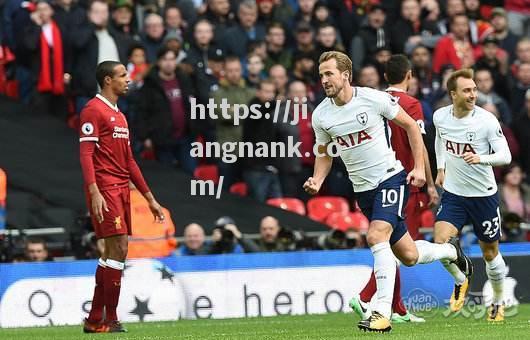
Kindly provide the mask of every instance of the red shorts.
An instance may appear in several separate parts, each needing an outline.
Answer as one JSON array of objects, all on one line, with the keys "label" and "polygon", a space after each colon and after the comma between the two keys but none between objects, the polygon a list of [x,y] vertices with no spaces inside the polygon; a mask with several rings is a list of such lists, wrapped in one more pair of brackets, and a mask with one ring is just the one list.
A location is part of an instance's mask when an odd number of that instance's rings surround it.
[{"label": "red shorts", "polygon": [[104,219],[102,223],[98,223],[92,210],[90,195],[86,193],[87,203],[91,213],[91,219],[97,239],[126,234],[131,235],[131,220],[130,197],[130,189],[127,187],[121,187],[119,188],[100,191],[107,204],[108,212],[103,209],[103,217]]},{"label": "red shorts", "polygon": [[417,239],[422,236],[419,232],[419,228],[421,227],[421,216],[423,211],[427,208],[428,204],[428,197],[425,193],[421,192],[411,192],[407,204],[405,208],[405,212],[406,216],[405,221],[408,230],[413,240]]}]

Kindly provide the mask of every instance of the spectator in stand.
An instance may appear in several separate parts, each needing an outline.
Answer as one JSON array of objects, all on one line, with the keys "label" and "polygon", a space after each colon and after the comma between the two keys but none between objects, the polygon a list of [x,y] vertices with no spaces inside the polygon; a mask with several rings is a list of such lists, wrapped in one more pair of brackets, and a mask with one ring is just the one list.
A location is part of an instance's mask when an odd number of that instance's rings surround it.
[{"label": "spectator in stand", "polygon": [[465,15],[466,9],[465,11],[465,6],[463,0],[447,0],[445,8],[446,16],[445,16],[437,22],[439,32],[443,35],[450,33],[450,22],[453,17],[458,14]]},{"label": "spectator in stand", "polygon": [[316,49],[317,49],[319,55],[325,52],[330,51],[340,51],[344,53],[345,51],[344,47],[338,40],[337,32],[334,26],[330,24],[325,23],[318,27],[316,39],[317,43]]},{"label": "spectator in stand", "polygon": [[516,58],[515,52],[517,44],[519,37],[509,30],[507,15],[505,10],[501,7],[497,7],[492,10],[490,20],[492,26],[494,30],[492,34],[499,42],[499,46],[509,54],[509,63],[513,63]]},{"label": "spectator in stand", "polygon": [[311,53],[300,52],[294,55],[294,67],[290,75],[290,79],[294,81],[298,81],[303,82],[306,87],[307,97],[307,102],[310,103],[316,104],[319,99],[319,92],[322,88],[320,83],[317,78],[318,77],[314,60]]},{"label": "spectator in stand", "polygon": [[93,74],[98,64],[106,60],[112,60],[119,61],[125,65],[127,64],[129,48],[133,42],[130,38],[120,33],[108,28],[109,10],[108,3],[103,0],[93,0],[89,5],[86,19],[77,23],[72,33],[73,38],[71,42],[74,49],[74,60],[72,68],[72,89],[76,96],[76,111],[79,113],[84,106],[98,91],[98,85]]},{"label": "spectator in stand", "polygon": [[510,29],[514,34],[522,36],[530,36],[530,7],[527,1],[523,0],[505,0],[504,5],[507,11],[508,23]]},{"label": "spectator in stand", "polygon": [[176,56],[174,52],[168,48],[163,48],[158,52],[156,65],[151,70],[145,79],[144,84],[136,97],[137,104],[135,111],[137,118],[135,123],[136,136],[144,145],[146,149],[154,148],[156,159],[165,164],[179,167],[188,174],[192,174],[196,166],[196,159],[190,155],[191,145],[195,133],[193,122],[190,117],[191,107],[189,99],[194,92],[190,79],[181,71],[177,67]]},{"label": "spectator in stand", "polygon": [[46,243],[43,239],[39,238],[28,238],[25,244],[25,257],[26,261],[31,262],[40,262],[49,261],[48,253],[48,249]]},{"label": "spectator in stand", "polygon": [[358,85],[361,86],[369,87],[374,89],[381,90],[382,88],[381,84],[381,80],[377,68],[373,65],[367,65],[362,67],[359,73],[357,81]]},{"label": "spectator in stand", "polygon": [[175,6],[168,6],[164,12],[164,16],[165,26],[167,34],[173,33],[181,37],[186,37],[186,31],[187,23],[183,20],[181,12],[179,8]]},{"label": "spectator in stand", "polygon": [[[248,103],[249,107],[256,107],[260,114],[258,119],[245,119],[243,123],[243,142],[247,144],[250,142],[253,145],[252,150],[256,150],[260,144],[264,143],[272,148],[278,137],[278,129],[270,113],[275,112],[275,108],[277,104],[275,100],[276,94],[276,86],[272,80],[263,80],[260,83],[256,92],[256,96]],[[267,157],[245,157],[243,175],[244,179],[247,184],[249,192],[249,196],[254,198],[256,201],[264,203],[268,198],[277,198],[282,197],[282,190],[279,178],[279,156],[274,157],[270,152]]]},{"label": "spectator in stand", "polygon": [[124,34],[132,39],[138,39],[136,28],[133,22],[133,16],[134,6],[131,0],[117,0],[112,8],[112,18],[111,27],[116,31]]},{"label": "spectator in stand", "polygon": [[265,27],[262,25],[257,23],[257,17],[258,13],[257,6],[254,0],[243,0],[239,5],[238,13],[239,23],[230,28],[226,29],[223,39],[223,46],[228,54],[233,54],[242,59],[246,56],[248,44],[252,41],[261,40],[265,39]]},{"label": "spectator in stand", "polygon": [[530,222],[530,187],[524,183],[525,176],[519,164],[513,163],[503,170],[502,183],[500,184],[498,189],[500,201],[501,214],[504,216],[509,213],[514,213],[524,222]]},{"label": "spectator in stand", "polygon": [[278,237],[281,228],[278,219],[271,216],[265,216],[260,222],[260,239],[256,242],[261,252],[267,252],[284,251],[281,243],[279,242]]},{"label": "spectator in stand", "polygon": [[350,53],[352,57],[353,69],[355,73],[360,70],[362,66],[371,61],[371,57],[375,54],[376,50],[382,47],[389,46],[391,34],[385,24],[386,16],[384,8],[378,5],[376,5],[371,7],[367,17],[367,23],[361,27],[357,35],[352,40]]},{"label": "spectator in stand", "polygon": [[269,71],[270,79],[274,82],[276,89],[276,99],[280,101],[285,100],[287,93],[287,85],[289,80],[286,68],[282,65],[278,64],[272,66]]},{"label": "spectator in stand", "polygon": [[52,3],[52,5],[54,12],[53,18],[58,25],[61,31],[63,39],[63,52],[65,56],[65,70],[72,70],[73,55],[72,40],[77,38],[72,35],[73,30],[77,23],[84,20],[86,17],[86,12],[85,8],[81,7],[76,0],[57,0]]},{"label": "spectator in stand", "polygon": [[360,23],[362,23],[372,7],[376,6],[381,2],[377,0],[366,0],[368,1],[360,0],[346,1],[340,0],[329,0],[328,3],[331,15],[336,22],[342,41],[344,44],[347,51],[351,51],[354,37],[358,34]]},{"label": "spectator in stand", "polygon": [[256,0],[258,8],[258,18],[257,22],[262,26],[267,27],[275,22],[280,22],[275,16],[275,8],[276,4],[274,0]]},{"label": "spectator in stand", "polygon": [[489,22],[483,18],[480,9],[480,0],[464,0],[464,5],[466,9],[465,15],[469,18],[470,30],[470,39],[472,44],[476,45],[482,42],[484,39],[495,31]]},{"label": "spectator in stand", "polygon": [[433,60],[433,70],[436,74],[440,74],[442,65],[452,63],[456,69],[471,67],[475,62],[475,53],[472,45],[469,39],[469,20],[465,14],[457,14],[450,18],[450,33],[441,38],[435,46]]},{"label": "spectator in stand", "polygon": [[129,85],[129,91],[133,91],[139,89],[143,84],[144,79],[147,74],[149,70],[149,65],[146,61],[146,52],[144,47],[140,44],[135,44],[137,45],[132,45],[128,54],[129,61],[127,65],[127,68],[131,82]]},{"label": "spectator in stand", "polygon": [[266,73],[264,70],[264,62],[258,54],[252,53],[248,56],[247,65],[247,73],[246,71],[247,76],[245,78],[246,82],[250,87],[257,88],[262,80],[265,78]]},{"label": "spectator in stand", "polygon": [[424,100],[424,97],[419,87],[419,82],[418,77],[412,76],[409,81],[408,85],[407,94],[419,100],[421,105],[425,120],[425,125],[426,127],[432,124],[433,112],[431,107],[428,102]]},{"label": "spectator in stand", "polygon": [[280,64],[288,70],[291,66],[292,60],[292,56],[291,51],[287,48],[286,43],[286,36],[284,27],[279,23],[273,23],[267,27],[267,34],[265,38],[267,45],[267,57],[264,62],[265,62],[265,70],[268,72],[272,66],[276,64]]},{"label": "spectator in stand", "polygon": [[530,63],[521,63],[518,68],[510,90],[511,97],[510,101],[513,114],[516,118],[521,116],[521,112],[525,107],[525,96],[530,88]]},{"label": "spectator in stand", "polygon": [[157,59],[157,51],[161,48],[165,34],[165,30],[164,26],[163,19],[160,15],[153,13],[146,15],[144,22],[144,31],[141,36],[142,38],[142,43],[146,49],[147,55],[147,61],[150,63],[154,63]]},{"label": "spectator in stand", "polygon": [[513,64],[511,70],[513,75],[517,74],[517,70],[520,64],[526,63],[530,63],[530,37],[523,37],[517,42],[516,49],[516,59]]},{"label": "spectator in stand", "polygon": [[210,245],[205,242],[205,235],[204,230],[202,226],[196,223],[191,223],[185,227],[184,232],[184,243],[179,246],[175,252],[175,255],[205,255],[209,253],[210,249]]},{"label": "spectator in stand", "polygon": [[418,0],[404,0],[401,4],[401,16],[392,27],[391,36],[391,44],[393,53],[404,53],[409,54],[416,46],[421,45],[431,48],[433,48],[438,40],[441,36],[435,22],[430,21],[421,17],[421,8]]},{"label": "spectator in stand", "polygon": [[[315,4],[311,21],[312,26],[317,28],[324,24],[330,24],[337,28],[334,18],[330,14],[330,10],[325,1],[319,0]],[[340,31],[337,35],[340,37]]]},{"label": "spectator in stand", "polygon": [[435,90],[439,87],[439,83],[435,89],[434,87],[434,82],[436,78],[432,71],[431,62],[431,54],[428,48],[422,45],[419,45],[413,49],[411,55],[411,61],[413,69],[413,73],[418,79],[419,90],[424,98],[428,97]]},{"label": "spectator in stand", "polygon": [[[530,89],[526,91],[525,100],[525,108],[521,115],[517,116],[514,120],[512,125],[513,131],[516,137],[520,144],[521,149],[520,152],[520,160],[521,166],[524,172],[528,175],[530,174],[530,143],[527,141],[530,141]],[[529,182],[530,176],[526,176],[526,181]]]},{"label": "spectator in stand", "polygon": [[314,41],[314,32],[310,24],[305,22],[301,22],[296,26],[295,33],[295,45],[293,48],[293,56],[301,52],[307,53],[311,53],[316,64],[319,57],[318,51],[316,49]]},{"label": "spectator in stand", "polygon": [[[255,94],[255,90],[249,87],[244,80],[242,76],[242,66],[239,58],[235,56],[230,56],[225,59],[224,72],[225,78],[219,82],[219,88],[211,94],[217,107],[215,113],[219,119],[215,119],[216,129],[216,141],[221,145],[227,142],[241,142],[243,131],[242,124],[236,125],[234,119],[234,104],[247,105]],[[234,162],[224,162],[228,159],[221,159],[218,164],[219,168],[219,174],[224,177],[223,185],[225,190],[229,189],[231,185],[241,178],[241,164],[237,160]],[[223,115],[220,106],[224,100],[229,105],[228,114]],[[238,148],[234,152],[239,155]]]},{"label": "spectator in stand", "polygon": [[511,124],[512,118],[512,114],[510,108],[508,104],[500,95],[495,92],[495,87],[494,80],[491,73],[489,69],[479,69],[475,71],[475,80],[477,87],[478,91],[477,96],[477,105],[482,106],[485,104],[494,104],[499,113],[500,117],[500,121],[507,125]]},{"label": "spectator in stand", "polygon": [[498,46],[498,40],[492,36],[487,36],[482,43],[482,54],[475,63],[474,70],[485,69],[489,70],[494,82],[494,88],[496,92],[504,98],[509,98],[507,82],[508,68],[508,54]]},{"label": "spectator in stand", "polygon": [[231,10],[229,0],[208,0],[208,4],[206,12],[199,18],[208,20],[212,25],[214,29],[214,41],[221,42],[225,35],[226,30],[231,27],[235,25],[235,15]]},{"label": "spectator in stand", "polygon": [[[298,9],[294,15],[292,19],[292,27],[296,27],[299,23],[304,22],[310,24],[311,24],[312,17],[313,11],[316,1],[317,0],[297,0],[298,5]],[[314,30],[317,27],[313,27]]]},{"label": "spectator in stand", "polygon": [[26,20],[17,22],[23,26],[15,32],[17,47],[17,57],[26,62],[26,66],[31,70],[32,90],[30,100],[31,111],[37,113],[45,115],[53,115],[62,119],[66,119],[67,113],[65,94],[65,84],[69,83],[71,78],[70,74],[66,72],[65,67],[64,40],[63,35],[58,25],[52,17],[54,13],[52,6],[47,1],[38,0],[34,12],[27,12]]},{"label": "spectator in stand", "polygon": [[288,139],[291,138],[293,144],[300,142],[300,152],[303,157],[288,157],[280,159],[280,180],[283,192],[286,197],[297,197],[306,201],[311,197],[303,189],[303,184],[307,178],[312,175],[315,158],[312,148],[314,144],[314,135],[311,122],[313,107],[307,100],[307,87],[302,81],[296,80],[290,83],[288,87],[288,100],[283,102],[279,112],[288,114],[287,120],[282,116],[278,123],[278,140],[288,145]]}]

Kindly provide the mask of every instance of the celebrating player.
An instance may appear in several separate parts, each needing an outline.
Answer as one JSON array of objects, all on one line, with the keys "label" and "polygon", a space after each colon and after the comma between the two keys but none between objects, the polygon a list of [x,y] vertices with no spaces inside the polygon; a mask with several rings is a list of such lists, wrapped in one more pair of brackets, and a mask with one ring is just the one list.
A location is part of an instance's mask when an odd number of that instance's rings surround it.
[{"label": "celebrating player", "polygon": [[[127,93],[130,80],[125,66],[115,61],[104,61],[97,66],[96,78],[102,92],[88,102],[81,113],[80,144],[80,159],[85,185],[85,191],[96,236],[105,240],[105,251],[99,261],[95,276],[96,284],[90,314],[84,322],[84,333],[126,332],[118,320],[116,311],[119,299],[122,273],[127,255],[128,236],[131,231],[129,180],[137,187],[149,203],[149,207],[156,220],[160,221],[164,219],[162,208],[150,191],[133,156],[130,146],[128,125],[125,117],[119,110],[117,106],[118,97]],[[105,308],[105,320],[102,319]]]},{"label": "celebrating player", "polygon": [[[341,158],[345,164],[358,199],[359,206],[370,221],[367,239],[374,257],[374,271],[378,293],[376,306],[368,318],[359,322],[358,328],[369,331],[385,332],[391,330],[390,317],[396,271],[396,264],[393,252],[403,264],[409,266],[419,263],[429,263],[436,260],[446,259],[456,262],[461,271],[466,272],[470,262],[457,245],[448,243],[442,244],[432,244],[426,241],[417,247],[408,233],[404,221],[403,211],[408,199],[408,183],[421,188],[425,183],[424,148],[418,124],[397,104],[397,99],[386,93],[368,88],[351,86],[352,62],[345,54],[334,51],[322,53],[319,62],[319,74],[327,97],[315,109],[312,119],[319,154],[315,161],[314,174],[304,184],[304,189],[312,195],[318,192],[332,165],[332,158],[326,152],[331,142],[338,144]],[[411,148],[414,161],[414,168],[407,174],[402,165],[396,158],[390,143],[388,120],[392,120],[406,131]]]},{"label": "celebrating player", "polygon": [[[503,285],[506,266],[498,247],[501,230],[501,220],[497,187],[492,167],[511,163],[511,154],[499,123],[493,114],[475,105],[477,97],[477,88],[473,79],[473,71],[469,69],[462,69],[451,74],[447,82],[447,89],[453,104],[439,109],[434,113],[433,120],[436,130],[435,150],[437,159],[437,172],[436,184],[444,188],[434,230],[435,242],[444,242],[449,238],[457,235],[460,229],[470,221],[473,225],[474,231],[478,239],[486,265],[486,272],[494,292],[493,304],[488,310],[487,321],[504,321]],[[454,264],[441,261],[455,280],[455,286],[450,301],[451,311],[459,311],[463,306],[470,282]]]},{"label": "celebrating player", "polygon": [[[420,102],[407,94],[408,84],[412,76],[411,64],[405,55],[393,55],[385,65],[385,77],[390,85],[386,91],[397,99],[404,111],[414,119],[420,128],[421,133],[425,134],[423,113]],[[423,146],[427,186],[429,197],[429,203],[425,202],[424,195],[417,186],[409,186],[410,195],[405,208],[405,223],[412,237],[416,238],[421,222],[422,205],[436,205],[439,199],[431,173],[427,150]],[[391,129],[391,145],[396,152],[396,156],[408,173],[413,170],[414,162],[406,131],[391,121],[389,125]],[[361,292],[349,301],[350,306],[362,319],[366,319],[370,314],[369,303],[376,291],[376,280],[373,272],[370,279]],[[396,269],[396,275],[392,308],[392,322],[425,322],[423,318],[418,317],[407,311],[402,301],[400,291],[400,274],[398,265]]]}]

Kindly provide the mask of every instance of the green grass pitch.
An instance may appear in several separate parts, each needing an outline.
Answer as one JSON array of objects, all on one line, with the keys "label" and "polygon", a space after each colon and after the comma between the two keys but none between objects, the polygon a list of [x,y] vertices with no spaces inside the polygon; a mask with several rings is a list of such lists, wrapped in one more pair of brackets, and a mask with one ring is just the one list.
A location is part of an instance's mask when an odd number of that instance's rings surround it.
[{"label": "green grass pitch", "polygon": [[223,340],[238,339],[252,340],[265,339],[344,339],[384,337],[395,339],[505,339],[528,339],[530,335],[530,304],[518,306],[517,314],[509,317],[502,323],[490,324],[482,317],[483,313],[475,309],[467,315],[444,316],[444,309],[425,315],[428,322],[421,324],[394,324],[392,332],[386,335],[365,333],[357,329],[358,318],[351,313],[339,313],[320,315],[286,316],[240,319],[208,320],[183,320],[175,322],[150,322],[125,324],[130,332],[119,334],[83,334],[80,326],[7,329],[0,329],[0,339],[29,340],[48,340],[120,339],[150,340],[169,339],[219,339]]}]

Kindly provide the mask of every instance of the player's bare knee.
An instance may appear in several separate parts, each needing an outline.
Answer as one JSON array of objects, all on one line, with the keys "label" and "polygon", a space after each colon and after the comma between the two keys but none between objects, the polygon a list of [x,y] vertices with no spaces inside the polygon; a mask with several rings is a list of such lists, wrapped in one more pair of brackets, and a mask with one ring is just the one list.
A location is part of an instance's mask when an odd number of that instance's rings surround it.
[{"label": "player's bare knee", "polygon": [[402,264],[408,267],[414,266],[417,262],[418,260],[418,256],[419,256],[417,251],[411,251],[406,251],[400,255],[402,256],[398,257]]}]

